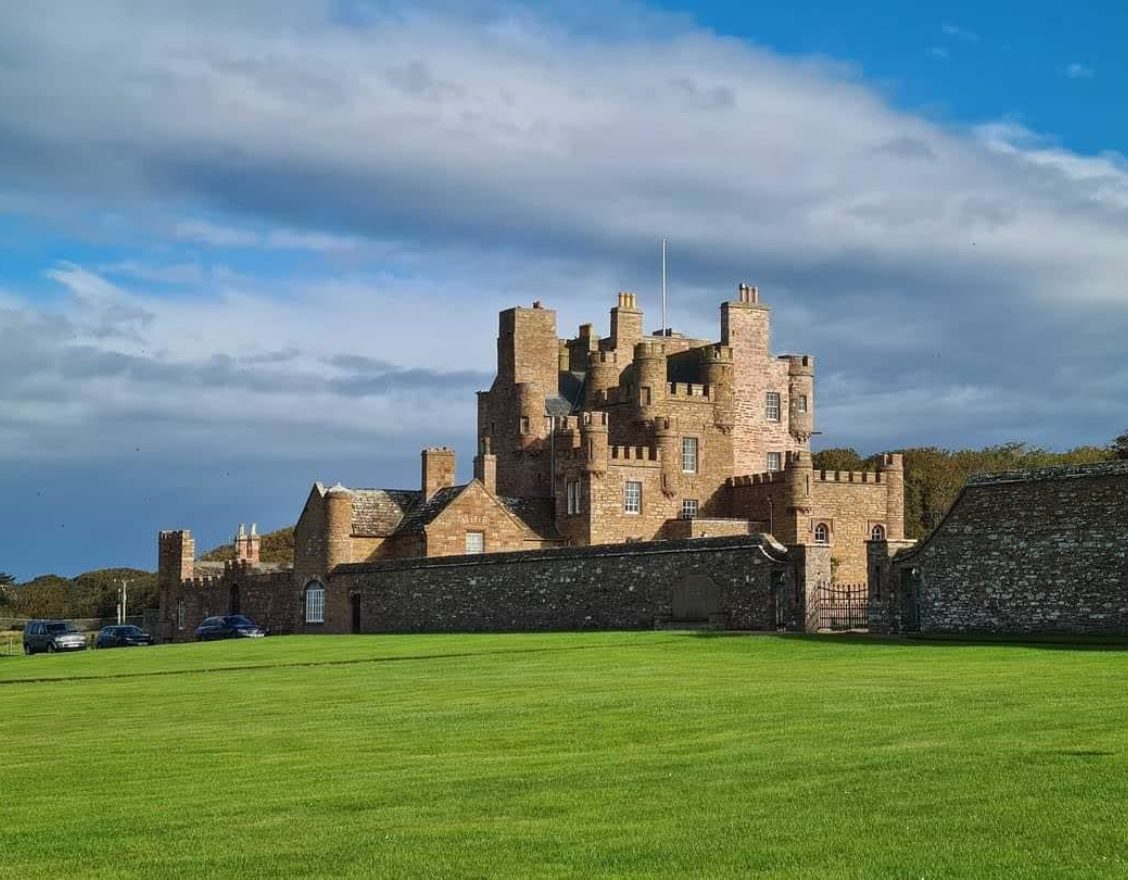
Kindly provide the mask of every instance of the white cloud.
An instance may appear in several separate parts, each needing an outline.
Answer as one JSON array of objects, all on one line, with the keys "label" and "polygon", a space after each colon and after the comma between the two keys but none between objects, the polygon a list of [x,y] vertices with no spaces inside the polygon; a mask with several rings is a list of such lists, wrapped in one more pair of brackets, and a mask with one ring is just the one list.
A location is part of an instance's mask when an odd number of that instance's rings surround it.
[{"label": "white cloud", "polygon": [[[51,275],[75,296],[61,317],[76,346],[92,349],[115,369],[89,387],[51,380],[50,370],[20,385],[27,419],[41,412],[31,393],[75,398],[56,411],[104,425],[89,399],[173,415],[141,371],[155,365],[200,424],[237,418],[261,426],[261,448],[306,441],[278,425],[324,423],[344,433],[409,431],[422,442],[472,429],[473,397],[436,403],[423,396],[393,414],[388,398],[308,389],[339,377],[325,359],[346,353],[437,372],[490,370],[497,309],[538,298],[560,308],[562,334],[582,320],[601,319],[616,288],[633,288],[652,306],[657,283],[657,238],[670,237],[674,318],[687,332],[716,337],[716,304],[737,280],[757,281],[776,308],[778,346],[813,351],[826,367],[820,416],[827,437],[886,445],[927,439],[896,401],[928,400],[936,431],[958,424],[965,442],[1029,426],[1008,402],[1066,390],[1079,365],[1124,358],[1115,330],[1126,325],[1128,171],[1118,155],[1080,156],[1009,123],[962,131],[895,108],[853,71],[829,62],[791,59],[710,33],[635,16],[631,36],[580,34],[529,13],[494,6],[473,21],[441,8],[375,16],[361,27],[333,23],[313,1],[274,6],[261,18],[243,8],[122,2],[113,16],[73,3],[69,15],[46,15],[34,3],[5,10],[0,46],[13,59],[0,83],[0,160],[25,190],[134,217],[139,207],[180,218],[154,233],[168,248],[96,267],[58,266]],[[1068,443],[1082,431],[1108,432],[1112,418],[1081,397],[1082,412],[1039,411],[1047,440]],[[1061,302],[1105,331],[1078,353],[1061,333]],[[326,259],[324,275],[277,279],[283,251]],[[197,297],[160,298],[144,287],[162,276],[200,285]],[[0,318],[57,333],[38,307],[25,303]],[[255,382],[275,370],[277,388],[239,389],[251,357]],[[239,250],[253,253],[231,270],[208,261]],[[970,41],[974,32],[946,24],[945,35]],[[972,420],[967,396],[946,389],[977,389]],[[43,448],[29,427],[21,450]],[[868,380],[881,382],[881,395],[859,393]]]},{"label": "white cloud", "polygon": [[938,59],[943,60],[950,57],[950,53],[949,49],[943,46],[932,46],[927,50],[927,54],[932,57]]},{"label": "white cloud", "polygon": [[967,42],[978,42],[980,38],[976,32],[955,25],[949,22],[944,22],[941,27],[941,31],[947,36],[952,37]]},{"label": "white cloud", "polygon": [[1072,79],[1092,79],[1094,76],[1094,71],[1090,66],[1076,62],[1069,64],[1065,69],[1066,76]]}]

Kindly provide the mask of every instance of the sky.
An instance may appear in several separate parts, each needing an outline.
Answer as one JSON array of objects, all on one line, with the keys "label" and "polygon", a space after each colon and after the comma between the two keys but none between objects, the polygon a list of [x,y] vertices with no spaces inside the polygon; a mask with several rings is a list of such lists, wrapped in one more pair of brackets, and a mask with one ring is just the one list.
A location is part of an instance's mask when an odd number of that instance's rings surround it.
[{"label": "sky", "polygon": [[657,327],[660,238],[669,239],[670,324],[695,336],[718,337],[718,304],[748,281],[773,308],[774,350],[816,355],[818,444],[873,451],[918,445],[965,447],[1019,440],[1054,448],[1107,443],[1128,425],[1128,77],[1128,7],[1121,3],[684,2],[470,2],[46,0],[0,8],[0,569],[21,578],[115,565],[155,568],[157,530],[190,527],[202,549],[227,541],[241,521],[267,530],[294,523],[312,482],[415,488],[423,445],[454,445],[465,477],[474,451],[475,392],[492,381],[498,310],[538,299],[557,310],[561,335],[590,320],[604,333],[617,290],[633,290]]}]

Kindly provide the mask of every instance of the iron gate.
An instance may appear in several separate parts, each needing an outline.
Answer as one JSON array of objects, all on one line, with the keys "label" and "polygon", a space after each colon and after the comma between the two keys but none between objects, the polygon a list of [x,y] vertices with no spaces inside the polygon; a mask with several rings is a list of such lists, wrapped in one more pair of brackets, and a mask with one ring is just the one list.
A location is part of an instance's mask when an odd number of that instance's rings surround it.
[{"label": "iron gate", "polygon": [[812,617],[818,630],[835,631],[868,630],[870,625],[870,616],[869,589],[867,584],[820,584],[816,590]]}]

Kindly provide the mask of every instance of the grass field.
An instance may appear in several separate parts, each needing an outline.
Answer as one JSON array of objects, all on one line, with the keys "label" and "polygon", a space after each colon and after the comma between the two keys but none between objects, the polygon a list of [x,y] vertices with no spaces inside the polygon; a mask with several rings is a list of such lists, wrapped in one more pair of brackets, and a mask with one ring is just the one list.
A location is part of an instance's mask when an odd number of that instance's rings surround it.
[{"label": "grass field", "polygon": [[467,878],[630,877],[930,878],[1128,877],[1128,653],[1110,650],[651,633],[296,638],[0,659],[0,877],[317,877]]}]

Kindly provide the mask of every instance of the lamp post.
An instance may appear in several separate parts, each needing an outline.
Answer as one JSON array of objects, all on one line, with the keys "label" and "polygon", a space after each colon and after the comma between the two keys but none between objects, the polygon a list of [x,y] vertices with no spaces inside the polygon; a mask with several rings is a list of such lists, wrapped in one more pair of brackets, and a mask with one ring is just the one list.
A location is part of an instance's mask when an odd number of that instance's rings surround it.
[{"label": "lamp post", "polygon": [[127,613],[127,587],[129,580],[123,578],[120,582],[121,586],[120,589],[118,611],[118,624],[124,624]]}]

